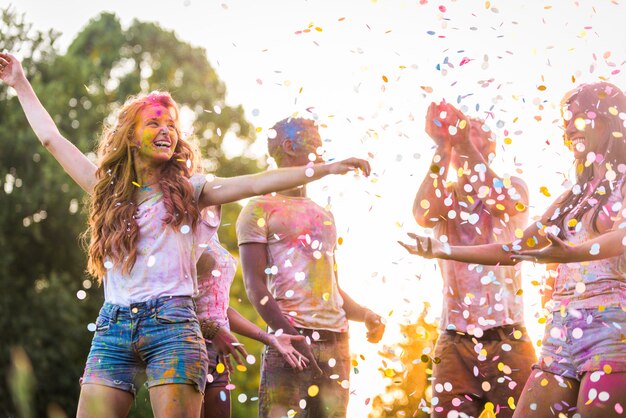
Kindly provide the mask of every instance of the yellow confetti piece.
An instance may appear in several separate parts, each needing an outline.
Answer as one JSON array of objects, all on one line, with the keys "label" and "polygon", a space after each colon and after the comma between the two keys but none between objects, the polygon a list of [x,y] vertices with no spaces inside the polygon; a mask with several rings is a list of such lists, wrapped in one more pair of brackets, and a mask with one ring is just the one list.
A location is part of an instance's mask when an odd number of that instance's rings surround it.
[{"label": "yellow confetti piece", "polygon": [[322,28],[320,27],[315,27],[315,30],[319,32],[322,32]]},{"label": "yellow confetti piece", "polygon": [[259,218],[257,221],[257,225],[261,228],[263,228],[266,224],[266,222],[264,218]]},{"label": "yellow confetti piece", "polygon": [[316,385],[311,385],[308,389],[308,394],[310,397],[314,397],[318,395],[319,391],[319,387]]},{"label": "yellow confetti piece", "polygon": [[262,132],[263,128],[259,127],[258,127],[256,128],[255,129],[256,133],[258,133]]},{"label": "yellow confetti piece", "polygon": [[459,125],[459,129],[464,129],[467,125],[467,121],[463,119],[463,120],[460,121]]},{"label": "yellow confetti piece", "polygon": [[388,78],[384,75],[382,76],[382,80],[386,83],[388,82]]},{"label": "yellow confetti piece", "polygon": [[138,183],[134,181],[131,183],[137,187],[141,187],[142,186]]},{"label": "yellow confetti piece", "polygon": [[540,385],[544,387],[548,385],[548,383],[549,383],[547,379],[543,378],[540,383]]},{"label": "yellow confetti piece", "polygon": [[523,294],[523,289],[518,289],[518,291],[516,291],[516,295],[518,296],[522,296]]},{"label": "yellow confetti piece", "polygon": [[505,206],[503,204],[499,203],[494,206],[499,210],[505,210]]},{"label": "yellow confetti piece", "polygon": [[524,231],[522,229],[518,228],[516,230],[515,228],[514,234],[516,238],[522,238],[523,236]]},{"label": "yellow confetti piece", "polygon": [[220,374],[224,372],[225,370],[225,365],[221,362],[216,365],[216,371]]},{"label": "yellow confetti piece", "polygon": [[[479,416],[478,418],[494,418],[496,417],[496,413],[494,411],[495,405],[491,402],[486,402],[483,410]],[[484,387],[484,383],[489,383],[484,381],[483,385]]]},{"label": "yellow confetti piece", "polygon": [[548,190],[547,187],[543,186],[540,187],[540,191],[544,196],[549,197],[551,197],[551,195]]},{"label": "yellow confetti piece", "polygon": [[327,292],[322,295],[323,299],[323,300],[327,302],[329,300],[330,294]]},{"label": "yellow confetti piece", "polygon": [[546,323],[546,319],[545,317],[541,317],[538,319],[538,323],[540,324],[544,324]]},{"label": "yellow confetti piece", "polygon": [[328,226],[333,225],[333,222],[331,221],[324,221],[324,225]]},{"label": "yellow confetti piece", "polygon": [[526,245],[531,248],[534,247],[535,247],[536,243],[534,238],[532,237],[526,241]]},{"label": "yellow confetti piece", "polygon": [[582,131],[584,131],[586,127],[586,123],[585,119],[579,117],[574,120],[574,124],[577,130]]},{"label": "yellow confetti piece", "polygon": [[570,219],[567,223],[568,227],[575,227],[578,223],[577,219]]},{"label": "yellow confetti piece", "polygon": [[508,145],[512,144],[512,139],[508,137],[507,137],[505,138],[504,139],[504,143]]},{"label": "yellow confetti piece", "polygon": [[610,365],[606,364],[603,366],[603,370],[606,374],[610,374],[612,371],[612,367]]},{"label": "yellow confetti piece", "polygon": [[385,369],[384,373],[386,377],[394,377],[395,375],[396,374],[394,369],[388,368],[386,369]]},{"label": "yellow confetti piece", "polygon": [[246,372],[247,370],[246,366],[244,365],[239,365],[239,363],[236,367],[237,370],[241,372]]},{"label": "yellow confetti piece", "polygon": [[612,136],[616,138],[622,138],[623,136],[623,134],[622,133],[618,131],[614,131],[613,133],[612,131]]},{"label": "yellow confetti piece", "polygon": [[511,410],[515,410],[516,409],[515,400],[513,397],[509,397],[508,399],[508,403],[509,407]]},{"label": "yellow confetti piece", "polygon": [[344,241],[342,237],[339,237],[338,240],[338,245],[342,245]]},{"label": "yellow confetti piece", "polygon": [[520,212],[526,210],[526,206],[522,203],[521,202],[517,202],[515,206],[515,209]]},{"label": "yellow confetti piece", "polygon": [[545,91],[547,89],[545,85],[541,85],[536,88],[541,91]]},{"label": "yellow confetti piece", "polygon": [[425,199],[420,202],[421,209],[429,209],[430,205],[430,202],[427,200]]}]

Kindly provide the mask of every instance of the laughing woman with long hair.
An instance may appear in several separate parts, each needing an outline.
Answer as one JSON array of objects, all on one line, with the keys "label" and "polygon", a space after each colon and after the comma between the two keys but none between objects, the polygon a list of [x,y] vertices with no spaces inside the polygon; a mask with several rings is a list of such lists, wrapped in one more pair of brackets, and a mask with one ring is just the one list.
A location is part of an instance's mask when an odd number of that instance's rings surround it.
[{"label": "laughing woman with long hair", "polygon": [[94,164],[63,136],[39,100],[25,76],[20,62],[12,54],[0,53],[0,79],[14,90],[33,130],[46,149],[55,157],[64,169],[90,196],[88,235],[89,243],[88,269],[104,287],[105,301],[97,320],[95,333],[83,376],[77,415],[81,417],[125,417],[131,407],[135,391],[134,380],[138,371],[146,372],[152,407],[156,417],[199,417],[207,373],[207,353],[192,299],[197,293],[196,263],[201,254],[202,245],[211,239],[205,228],[197,228],[203,207],[231,202],[256,195],[292,188],[330,174],[342,174],[358,168],[369,176],[369,165],[366,161],[354,158],[328,164],[274,170],[252,175],[223,178],[195,175],[197,153],[191,143],[181,136],[179,125],[178,106],[168,93],[156,92],[129,98],[120,110],[113,125],[105,127],[98,144],[98,166]]}]

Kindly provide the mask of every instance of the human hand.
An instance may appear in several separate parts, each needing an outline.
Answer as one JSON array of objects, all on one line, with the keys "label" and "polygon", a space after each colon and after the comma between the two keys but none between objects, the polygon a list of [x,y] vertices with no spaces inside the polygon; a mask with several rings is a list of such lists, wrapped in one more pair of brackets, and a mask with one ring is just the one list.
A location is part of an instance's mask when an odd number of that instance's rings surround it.
[{"label": "human hand", "polygon": [[462,142],[467,141],[469,137],[469,122],[464,114],[450,104],[444,101],[438,104],[432,102],[427,110],[425,131],[439,147],[450,147]]},{"label": "human hand", "polygon": [[531,250],[513,251],[510,257],[513,261],[530,261],[543,264],[552,263],[565,263],[569,262],[574,249],[551,232],[546,232],[546,237],[549,241],[549,245],[540,249]]},{"label": "human hand", "polygon": [[230,358],[231,354],[233,358],[238,365],[244,365],[244,360],[248,355],[243,346],[243,344],[239,343],[236,337],[223,327],[221,327],[217,332],[211,341],[215,350],[219,357],[223,360],[224,364],[230,373],[235,370],[231,362]]},{"label": "human hand", "polygon": [[269,344],[282,354],[285,360],[289,363],[291,367],[300,371],[304,370],[307,366],[310,360],[307,357],[296,350],[294,346],[297,342],[304,343],[305,341],[305,337],[301,335],[294,335],[283,333],[278,336],[271,334],[268,336]]},{"label": "human hand", "polygon": [[26,79],[22,66],[20,62],[17,58],[12,55],[8,53],[0,53],[0,79],[9,86],[14,87],[19,82]]},{"label": "human hand", "polygon": [[331,163],[328,164],[329,174],[345,174],[350,171],[360,170],[367,178],[370,175],[371,169],[369,162],[365,160],[353,157],[343,160]]},{"label": "human hand", "polygon": [[295,349],[306,357],[309,363],[307,367],[311,367],[314,371],[317,376],[322,376],[323,372],[320,368],[314,356],[309,343],[305,340],[307,339],[305,338],[301,340],[292,340],[292,343]]},{"label": "human hand", "polygon": [[444,256],[449,254],[449,249],[442,243],[438,240],[433,238],[420,236],[413,233],[406,234],[411,238],[415,240],[415,244],[413,245],[398,241],[398,243],[406,249],[409,253],[430,259],[435,258],[444,258]]},{"label": "human hand", "polygon": [[367,329],[366,337],[368,342],[373,343],[378,343],[381,339],[384,333],[385,329],[385,325],[382,320],[382,317],[371,311],[367,309],[364,322]]}]

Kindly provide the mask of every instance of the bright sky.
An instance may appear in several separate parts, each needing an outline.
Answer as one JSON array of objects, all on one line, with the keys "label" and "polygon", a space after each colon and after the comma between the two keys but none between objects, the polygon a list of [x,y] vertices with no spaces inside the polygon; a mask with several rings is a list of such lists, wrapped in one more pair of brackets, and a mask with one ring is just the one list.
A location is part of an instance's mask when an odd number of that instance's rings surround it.
[{"label": "bright sky", "polygon": [[[626,6],[618,0],[501,1],[369,1],[361,0],[177,1],[77,0],[67,1],[21,0],[16,7],[39,31],[53,27],[63,33],[59,44],[64,50],[80,29],[101,11],[114,11],[126,26],[134,19],[158,22],[162,27],[176,31],[180,39],[205,48],[210,61],[228,88],[228,104],[243,104],[248,119],[261,130],[256,151],[262,156],[266,131],[276,121],[294,113],[319,120],[327,154],[338,159],[352,155],[369,158],[375,174],[369,179],[350,177],[326,179],[308,189],[319,203],[331,202],[343,243],[338,252],[340,283],[358,301],[388,317],[388,332],[382,343],[390,344],[399,339],[398,323],[413,319],[426,299],[439,311],[441,282],[433,262],[407,256],[395,241],[418,229],[410,214],[414,195],[433,155],[431,140],[423,133],[425,110],[431,101],[448,100],[470,115],[485,118],[498,137],[498,155],[493,167],[501,174],[519,175],[530,185],[532,216],[539,215],[560,191],[572,158],[562,144],[558,104],[563,94],[577,84],[605,79],[625,89],[626,33],[623,29]],[[378,393],[383,383],[376,370],[380,363],[375,347],[364,344],[364,328],[354,324],[351,341],[353,352],[365,356],[352,380],[351,417],[364,417],[369,409],[364,403]],[[534,341],[540,338],[542,331],[533,315],[539,310],[536,292],[529,283],[538,274],[525,265],[527,319]],[[229,138],[229,149],[237,151],[236,140]],[[552,197],[545,197],[539,190],[545,186]]]}]

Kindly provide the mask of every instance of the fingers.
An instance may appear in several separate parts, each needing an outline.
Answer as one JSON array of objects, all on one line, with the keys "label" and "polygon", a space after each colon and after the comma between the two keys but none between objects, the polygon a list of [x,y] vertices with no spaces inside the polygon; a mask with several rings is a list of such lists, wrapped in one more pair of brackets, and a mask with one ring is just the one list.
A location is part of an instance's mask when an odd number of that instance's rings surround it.
[{"label": "fingers", "polygon": [[290,335],[288,334],[292,343],[303,342],[306,340],[305,336],[301,335]]},{"label": "fingers", "polygon": [[292,368],[301,371],[303,370],[302,366],[299,364],[296,358],[292,353],[288,352],[289,353],[283,353],[283,357]]},{"label": "fingers", "polygon": [[365,176],[365,177],[369,177],[369,176],[371,173],[371,168],[370,163],[364,160],[359,160],[361,164],[360,163],[360,167],[359,167]]},{"label": "fingers", "polygon": [[399,241],[396,242],[401,245],[403,247],[410,253],[415,255],[419,254],[418,253],[414,247],[403,242]]},{"label": "fingers", "polygon": [[224,355],[220,355],[222,361],[226,368],[229,372],[230,373],[234,372],[234,368],[231,361],[230,362],[230,358],[228,354]]},{"label": "fingers", "polygon": [[233,358],[238,365],[242,365],[244,364],[244,360],[247,356],[247,354],[245,350],[242,346],[236,346],[231,352],[231,354]]}]

